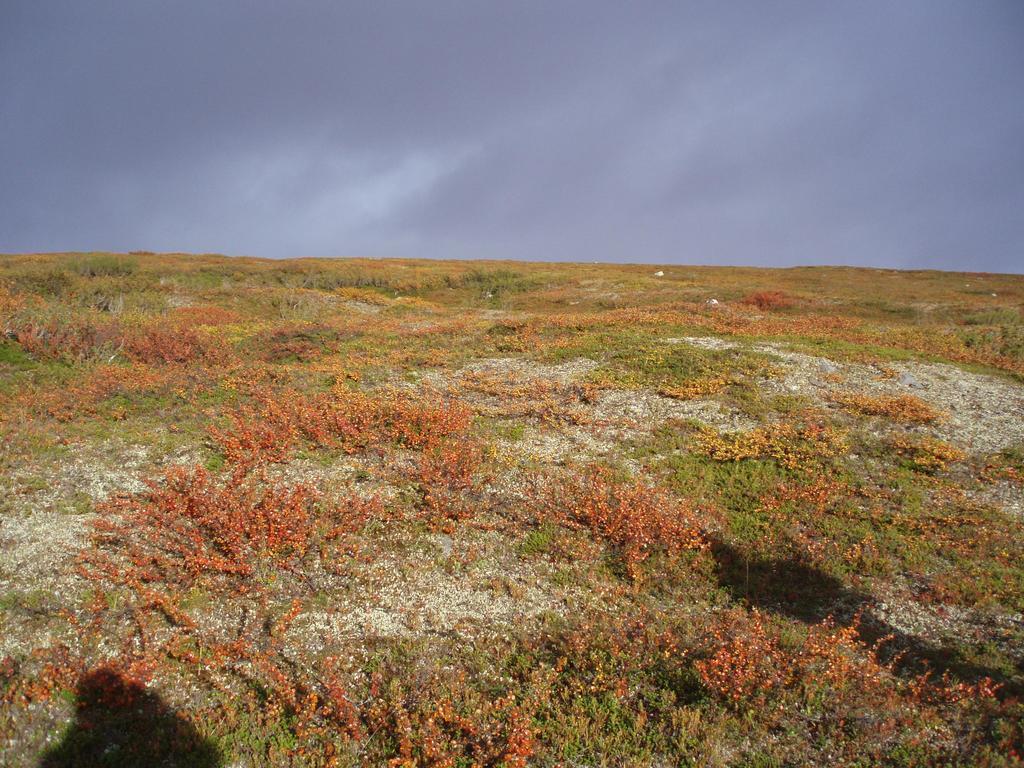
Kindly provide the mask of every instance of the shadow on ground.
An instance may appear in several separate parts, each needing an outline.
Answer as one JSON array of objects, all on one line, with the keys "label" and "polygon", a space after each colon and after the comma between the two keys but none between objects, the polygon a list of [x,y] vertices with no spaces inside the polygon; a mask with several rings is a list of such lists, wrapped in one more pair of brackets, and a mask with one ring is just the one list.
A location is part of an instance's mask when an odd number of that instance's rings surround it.
[{"label": "shadow on ground", "polygon": [[859,632],[861,640],[870,645],[878,643],[881,658],[895,661],[897,672],[918,673],[930,670],[939,675],[946,673],[963,682],[975,682],[987,676],[1002,685],[1002,696],[1024,696],[1024,660],[1018,660],[1012,670],[981,665],[966,658],[960,649],[935,645],[899,630],[873,613],[871,596],[847,586],[833,576],[798,560],[748,558],[729,544],[717,540],[712,547],[719,583],[730,591],[735,599],[757,608],[778,613],[809,623],[819,622],[830,616],[839,624],[848,626],[860,615]]},{"label": "shadow on ground", "polygon": [[185,720],[176,714],[157,696],[136,682],[127,680],[112,669],[101,668],[84,675],[76,688],[76,720],[59,744],[45,754],[39,768],[88,768],[95,766],[133,768],[165,767],[214,768],[222,764],[221,756],[215,746],[204,738]]}]

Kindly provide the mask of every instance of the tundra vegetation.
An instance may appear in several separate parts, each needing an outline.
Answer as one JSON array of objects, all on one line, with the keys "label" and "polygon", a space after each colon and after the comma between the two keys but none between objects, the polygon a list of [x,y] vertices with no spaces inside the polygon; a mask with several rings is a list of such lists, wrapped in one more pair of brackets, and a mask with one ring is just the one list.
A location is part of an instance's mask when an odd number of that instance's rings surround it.
[{"label": "tundra vegetation", "polygon": [[80,253],[12,256],[0,259],[0,763],[11,766],[104,765],[301,766],[1016,765],[1024,758],[1024,276],[836,268],[762,269],[387,260],[265,260],[186,255]]}]

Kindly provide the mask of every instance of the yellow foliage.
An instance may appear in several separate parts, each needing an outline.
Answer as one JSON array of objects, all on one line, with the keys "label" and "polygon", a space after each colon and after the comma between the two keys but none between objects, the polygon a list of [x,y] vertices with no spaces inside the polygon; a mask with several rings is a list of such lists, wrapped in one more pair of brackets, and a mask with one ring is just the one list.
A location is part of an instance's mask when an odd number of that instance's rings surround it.
[{"label": "yellow foliage", "polygon": [[909,460],[913,467],[924,472],[932,473],[944,470],[949,464],[963,459],[965,454],[954,446],[935,438],[925,437],[916,440],[909,436],[898,436],[890,439],[890,446],[901,456]]},{"label": "yellow foliage", "polygon": [[718,461],[735,461],[754,458],[772,458],[787,468],[796,469],[807,464],[839,455],[845,451],[846,446],[844,434],[832,426],[810,422],[800,425],[785,423],[772,424],[744,432],[729,434],[721,434],[709,428],[702,428],[698,434],[698,447],[709,457]]},{"label": "yellow foliage", "polygon": [[665,386],[658,390],[660,395],[681,400],[691,400],[716,394],[724,389],[730,383],[726,377],[708,377],[691,380],[679,385]]},{"label": "yellow foliage", "polygon": [[906,423],[930,423],[939,419],[943,415],[919,398],[912,395],[879,396],[850,392],[835,392],[830,395],[830,399],[835,403],[850,411],[873,416],[884,416],[896,421]]}]

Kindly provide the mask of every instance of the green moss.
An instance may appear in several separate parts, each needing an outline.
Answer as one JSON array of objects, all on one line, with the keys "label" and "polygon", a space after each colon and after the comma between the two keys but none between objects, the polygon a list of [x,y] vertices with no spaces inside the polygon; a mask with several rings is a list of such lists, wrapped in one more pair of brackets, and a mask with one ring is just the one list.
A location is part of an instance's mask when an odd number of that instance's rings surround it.
[{"label": "green moss", "polygon": [[12,341],[2,341],[0,344],[0,365],[9,366],[17,370],[24,370],[34,367],[35,363],[32,359],[19,345]]},{"label": "green moss", "polygon": [[539,527],[528,532],[519,545],[519,551],[522,556],[527,557],[545,554],[549,552],[557,534],[557,527],[551,524],[544,524]]}]

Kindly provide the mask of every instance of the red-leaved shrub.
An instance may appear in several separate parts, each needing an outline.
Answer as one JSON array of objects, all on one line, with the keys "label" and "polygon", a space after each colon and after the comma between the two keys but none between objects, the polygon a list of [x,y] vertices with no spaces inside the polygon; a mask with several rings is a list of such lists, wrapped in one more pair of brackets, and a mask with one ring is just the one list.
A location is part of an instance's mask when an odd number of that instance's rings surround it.
[{"label": "red-leaved shrub", "polygon": [[[245,593],[259,589],[260,581],[251,577],[270,568],[296,569],[311,552],[357,529],[380,505],[354,496],[337,505],[319,509],[319,495],[308,486],[283,487],[258,474],[217,479],[201,466],[170,468],[161,481],[148,481],[149,490],[140,494],[116,497],[100,507],[101,516],[95,523],[95,551],[86,555],[87,573],[94,578],[128,586],[151,601],[157,600],[164,608],[173,604],[173,589],[192,586],[197,580],[218,581],[230,592]],[[155,590],[165,590],[159,597]]]},{"label": "red-leaved shrub", "polygon": [[124,351],[132,360],[150,364],[187,363],[203,359],[219,357],[223,350],[192,328],[184,325],[158,325],[154,324],[125,334],[124,341]]},{"label": "red-leaved shrub", "polygon": [[349,453],[354,453],[375,445],[397,444],[404,447],[426,451],[435,449],[451,439],[464,436],[470,427],[472,415],[468,408],[456,402],[445,400],[417,401],[407,394],[389,393],[373,396],[358,392],[339,389],[331,393],[308,396],[292,391],[259,394],[254,404],[242,406],[229,416],[232,425],[227,429],[211,428],[210,434],[240,473],[257,466],[285,461],[299,444],[304,443],[317,448],[339,448]]},{"label": "red-leaved shrub", "polygon": [[565,480],[560,479],[542,491],[539,499],[542,517],[570,526],[585,527],[616,549],[621,556],[628,575],[632,578],[639,577],[639,567],[655,550],[673,554],[688,550],[705,550],[710,545],[702,530],[697,511],[688,503],[677,499],[661,489],[650,486],[639,480],[624,482],[615,481],[607,469],[593,466],[576,478]]},{"label": "red-leaved shrub", "polygon": [[761,310],[766,311],[789,308],[795,304],[794,300],[782,291],[759,291],[747,295],[741,299],[741,303],[756,307]]}]

